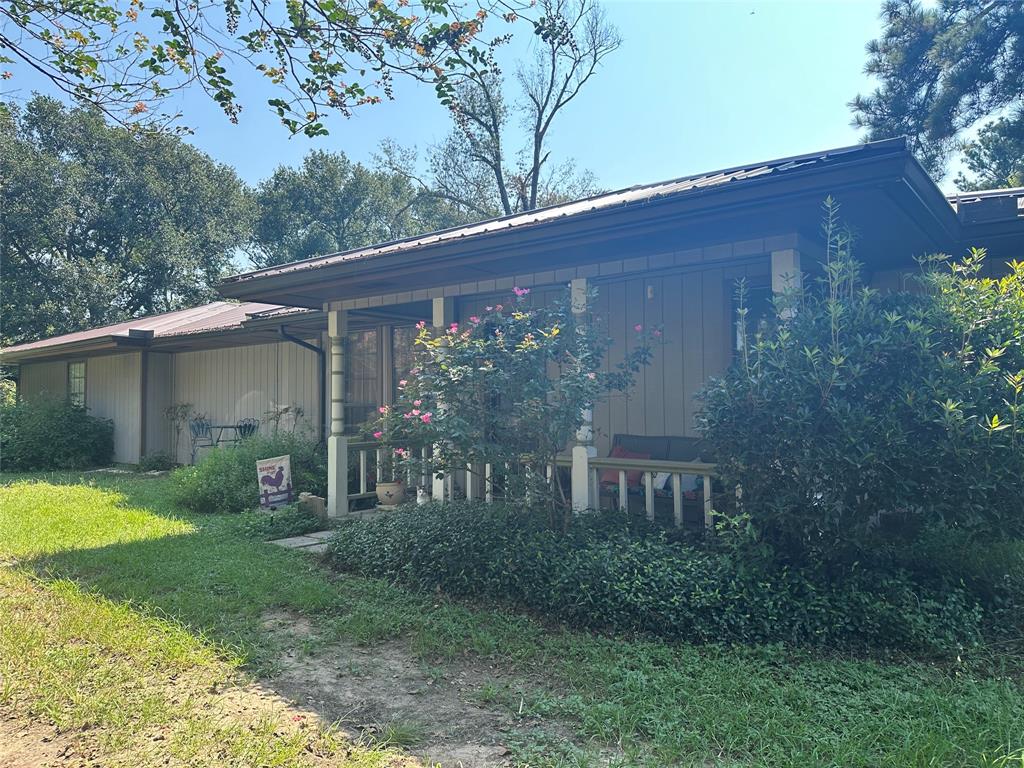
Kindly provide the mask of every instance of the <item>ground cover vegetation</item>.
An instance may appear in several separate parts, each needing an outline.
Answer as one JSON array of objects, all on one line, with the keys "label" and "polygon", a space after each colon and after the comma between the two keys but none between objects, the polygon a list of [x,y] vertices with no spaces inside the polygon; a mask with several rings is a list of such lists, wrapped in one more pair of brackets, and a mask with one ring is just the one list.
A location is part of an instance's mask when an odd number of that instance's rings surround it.
[{"label": "ground cover vegetation", "polygon": [[[825,203],[826,258],[819,275],[776,299],[773,313],[757,328],[749,328],[740,285],[741,351],[727,373],[706,385],[699,425],[724,487],[741,489],[740,502],[717,509],[715,535],[695,536],[603,515],[581,518],[568,514],[541,523],[536,514],[562,501],[554,474],[546,477],[518,436],[537,448],[544,467],[574,435],[602,386],[603,339],[563,312],[528,306],[518,294],[511,314],[501,305],[437,335],[421,328],[420,353],[395,408],[385,409],[374,436],[393,443],[423,433],[454,459],[443,467],[525,465],[533,486],[511,487],[500,510],[477,504],[419,508],[393,518],[345,526],[334,542],[335,563],[343,569],[461,595],[486,594],[582,625],[712,641],[781,641],[830,647],[875,648],[951,656],[989,640],[1021,637],[1020,566],[1024,520],[1016,487],[1024,470],[1024,423],[1020,414],[1024,377],[1024,265],[1012,263],[996,277],[983,277],[984,254],[976,251],[963,260],[927,259],[912,290],[885,296],[862,285],[850,234],[840,225],[836,203]],[[651,356],[648,338],[633,344],[620,385]],[[560,330],[570,339],[568,384],[552,374],[567,371],[549,337]],[[418,466],[418,452],[399,447],[400,459]]]},{"label": "ground cover vegetation", "polygon": [[[1024,695],[1017,656],[981,648],[944,663],[916,661],[903,655],[873,658],[803,651],[776,644],[698,644],[631,635],[597,635],[531,619],[496,606],[477,606],[355,575],[340,578],[298,554],[263,543],[261,533],[247,533],[249,515],[183,513],[171,501],[168,477],[51,474],[0,478],[0,598],[0,708],[27,722],[59,725],[47,738],[66,740],[105,764],[147,766],[179,761],[194,765],[408,765],[410,759],[365,742],[361,746],[323,728],[312,714],[288,703],[242,698],[255,678],[261,692],[273,692],[282,653],[333,661],[336,684],[390,673],[348,667],[337,642],[378,649],[391,642],[427,667],[435,686],[446,686],[462,669],[483,661],[491,674],[465,693],[467,705],[503,708],[515,725],[500,736],[513,766],[791,765],[886,766],[926,765],[1013,766],[1024,756]],[[293,646],[266,626],[267,611],[312,623],[315,633]],[[392,733],[412,732],[413,721],[395,722]],[[454,563],[441,559],[439,568],[454,572]],[[551,536],[541,515],[536,528]]]}]

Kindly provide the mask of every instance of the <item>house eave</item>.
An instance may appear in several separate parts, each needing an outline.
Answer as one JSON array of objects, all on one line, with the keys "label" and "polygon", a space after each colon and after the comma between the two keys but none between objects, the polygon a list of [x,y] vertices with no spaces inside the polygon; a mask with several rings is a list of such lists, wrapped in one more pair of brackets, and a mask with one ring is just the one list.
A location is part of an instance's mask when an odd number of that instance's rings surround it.
[{"label": "house eave", "polygon": [[[468,268],[481,277],[508,273],[508,258],[520,259],[550,253],[550,267],[560,267],[558,250],[576,243],[658,232],[668,228],[761,216],[770,223],[770,208],[800,202],[817,205],[826,194],[839,195],[857,188],[874,187],[897,196],[925,231],[936,233],[935,245],[958,239],[959,223],[952,207],[908,152],[894,149],[831,167],[818,167],[739,181],[717,187],[700,188],[610,208],[604,208],[502,231],[489,232],[387,253],[345,260],[282,274],[229,279],[218,288],[226,297],[321,307],[328,298],[357,297],[381,292],[381,282],[392,281],[396,285],[408,285],[418,272]],[[493,265],[498,259],[506,260],[499,268]]]}]

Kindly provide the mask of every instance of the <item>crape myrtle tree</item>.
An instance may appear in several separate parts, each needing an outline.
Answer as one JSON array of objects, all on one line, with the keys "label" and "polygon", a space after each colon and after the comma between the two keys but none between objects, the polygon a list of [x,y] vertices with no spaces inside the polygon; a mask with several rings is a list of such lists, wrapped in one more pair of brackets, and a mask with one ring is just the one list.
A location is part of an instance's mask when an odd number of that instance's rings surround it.
[{"label": "crape myrtle tree", "polygon": [[178,115],[158,112],[173,93],[188,88],[204,92],[234,122],[244,107],[235,82],[246,68],[265,76],[273,95],[266,102],[290,132],[313,136],[327,133],[323,118],[332,111],[347,115],[355,108],[391,97],[394,78],[402,74],[446,90],[452,69],[484,61],[490,46],[501,41],[502,34],[489,41],[483,38],[484,25],[492,18],[512,20],[528,4],[510,0],[418,0],[412,4],[409,0],[215,0],[205,3],[146,3],[141,0],[11,0],[0,7],[0,77],[14,81],[30,72],[48,82],[54,91],[94,106],[122,124],[168,124]]},{"label": "crape myrtle tree", "polygon": [[[420,322],[416,345],[416,362],[407,379],[400,381],[396,403],[380,408],[380,416],[365,429],[416,476],[425,471],[482,473],[486,463],[493,467],[495,493],[509,500],[548,508],[553,526],[561,529],[569,524],[571,506],[558,472],[547,474],[558,453],[570,445],[582,423],[583,409],[603,400],[612,392],[627,392],[640,369],[652,360],[654,342],[661,340],[662,329],[638,326],[621,363],[607,369],[603,362],[611,342],[590,315],[590,299],[581,313],[573,313],[569,293],[550,303],[531,306],[528,288],[516,288],[509,301],[485,308],[483,313],[437,331]],[[435,452],[428,467],[422,467],[419,448],[433,445]]]},{"label": "crape myrtle tree", "polygon": [[[1002,187],[1018,183],[1024,155],[1020,138],[1024,130],[1024,0],[944,0],[926,4],[913,0],[887,0],[882,7],[883,33],[867,45],[868,62],[864,70],[881,82],[871,95],[858,95],[851,103],[855,125],[866,128],[869,140],[908,135],[914,152],[933,175],[941,176],[952,153],[964,148],[968,167],[974,176],[957,179],[961,188]],[[963,140],[978,123],[985,122],[977,136]]]},{"label": "crape myrtle tree", "polygon": [[885,295],[862,284],[860,270],[851,253],[852,238],[838,225],[836,206],[829,200],[826,220],[827,254],[823,278],[777,299],[774,322],[758,333],[746,327],[744,309],[738,318],[748,341],[726,374],[706,385],[699,425],[727,487],[742,487],[742,509],[732,521],[740,541],[782,562],[846,569],[904,551],[923,537],[945,530],[980,544],[1024,535],[1021,483],[1024,464],[1024,263],[1012,262],[1002,278],[982,277],[983,251],[953,262],[941,256],[923,260],[919,290]]}]

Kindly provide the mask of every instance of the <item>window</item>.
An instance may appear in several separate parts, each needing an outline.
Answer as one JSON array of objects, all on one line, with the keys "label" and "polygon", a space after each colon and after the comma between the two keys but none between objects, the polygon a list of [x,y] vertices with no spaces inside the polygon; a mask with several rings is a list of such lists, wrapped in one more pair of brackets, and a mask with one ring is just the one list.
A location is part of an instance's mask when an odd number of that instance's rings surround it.
[{"label": "window", "polygon": [[67,375],[67,390],[69,400],[74,404],[80,406],[85,406],[86,402],[86,363],[82,361],[80,362],[72,362],[68,364]]},{"label": "window", "polygon": [[345,422],[347,431],[356,431],[358,427],[370,419],[380,403],[380,384],[378,371],[379,351],[379,331],[375,328],[348,333],[345,366]]},{"label": "window", "polygon": [[392,362],[393,368],[392,383],[392,402],[397,398],[398,382],[406,378],[414,364],[415,356],[415,340],[418,334],[418,329],[414,326],[397,326],[391,328],[392,340]]},{"label": "window", "polygon": [[[747,310],[745,321],[746,335],[749,343],[753,344],[758,334],[766,330],[770,321],[774,316],[773,294],[769,280],[765,278],[747,278],[746,286],[745,306]],[[734,293],[731,309],[731,318],[733,326],[733,349],[738,352],[742,350],[742,342],[743,338],[738,311],[739,307],[738,300]]]}]

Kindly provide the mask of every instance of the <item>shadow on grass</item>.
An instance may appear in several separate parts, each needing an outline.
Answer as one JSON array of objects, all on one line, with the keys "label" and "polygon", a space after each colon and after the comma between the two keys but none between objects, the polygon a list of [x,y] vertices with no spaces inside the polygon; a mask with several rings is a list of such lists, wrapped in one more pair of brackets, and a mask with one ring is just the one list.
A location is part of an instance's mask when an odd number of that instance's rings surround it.
[{"label": "shadow on grass", "polygon": [[303,614],[317,620],[322,643],[341,638],[365,643],[405,636],[414,651],[425,656],[454,658],[468,651],[486,656],[501,655],[505,660],[527,655],[545,629],[523,616],[507,610],[477,611],[454,602],[410,593],[378,580],[339,575],[314,558],[261,541],[247,533],[240,515],[188,514],[176,509],[168,498],[167,478],[93,474],[34,477],[51,485],[80,485],[85,482],[98,489],[117,493],[119,508],[136,508],[163,520],[187,522],[194,529],[190,533],[116,542],[89,548],[69,548],[19,561],[43,579],[67,578],[116,602],[126,602],[143,612],[175,621],[206,640],[218,645],[261,674],[272,670],[280,641],[262,625],[264,617],[278,609]]}]

